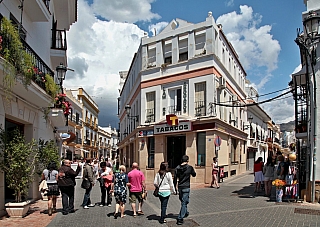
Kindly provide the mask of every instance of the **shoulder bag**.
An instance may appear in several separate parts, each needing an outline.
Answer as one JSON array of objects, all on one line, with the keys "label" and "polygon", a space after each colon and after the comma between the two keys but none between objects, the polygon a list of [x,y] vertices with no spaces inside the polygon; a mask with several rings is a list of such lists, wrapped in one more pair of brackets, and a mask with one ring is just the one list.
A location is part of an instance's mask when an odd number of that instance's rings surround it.
[{"label": "shoulder bag", "polygon": [[162,178],[162,179],[159,185],[157,186],[155,186],[155,190],[154,190],[153,194],[155,197],[159,197],[159,188],[162,183],[163,180],[166,175],[166,173]]}]

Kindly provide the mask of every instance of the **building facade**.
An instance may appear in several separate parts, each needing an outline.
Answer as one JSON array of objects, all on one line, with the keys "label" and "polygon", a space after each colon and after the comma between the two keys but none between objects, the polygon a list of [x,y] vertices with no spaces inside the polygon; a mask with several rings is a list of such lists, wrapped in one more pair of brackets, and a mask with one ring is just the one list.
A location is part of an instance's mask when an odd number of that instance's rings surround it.
[{"label": "building facade", "polygon": [[82,146],[83,148],[81,156],[85,158],[93,158],[98,159],[100,156],[99,152],[98,121],[98,117],[99,111],[98,106],[86,91],[82,87],[77,89],[70,89],[73,96],[77,98],[77,99],[82,105],[82,121],[84,125],[82,130]]},{"label": "building facade", "polygon": [[246,74],[234,49],[223,33],[222,26],[216,24],[210,11],[205,21],[197,24],[190,23],[179,19],[171,21],[167,27],[154,37],[143,37],[139,48],[133,59],[129,70],[123,78],[126,78],[120,90],[119,105],[120,133],[119,151],[121,163],[129,167],[133,161],[139,162],[140,168],[147,176],[147,182],[152,180],[162,161],[167,161],[171,169],[175,168],[180,162],[182,156],[186,154],[191,158],[189,164],[196,168],[197,176],[191,181],[202,183],[211,183],[211,165],[213,157],[219,157],[219,166],[224,167],[224,174],[228,176],[238,174],[246,171],[247,148],[246,150],[247,133],[243,131],[243,125],[247,120],[246,110],[240,106],[245,104],[245,84]]},{"label": "building facade", "polygon": [[[18,33],[24,50],[31,58],[31,63],[33,67],[33,73],[30,84],[24,86],[21,79],[25,74],[14,75],[14,83],[9,93],[3,79],[8,73],[8,62],[0,49],[0,125],[6,130],[10,130],[14,128],[19,128],[24,134],[28,142],[33,138],[37,140],[42,139],[47,140],[54,139],[62,142],[61,134],[65,128],[66,120],[62,110],[47,109],[52,106],[52,98],[44,80],[46,75],[54,82],[54,69],[61,63],[67,66],[66,45],[66,32],[73,23],[77,21],[77,0],[61,1],[53,0],[33,1],[5,0],[0,2],[0,19],[5,18],[18,29]],[[5,214],[4,203],[14,198],[5,181],[5,173],[0,172],[0,216]],[[39,180],[37,178],[30,188],[28,198],[33,199],[39,198],[38,184]],[[6,34],[0,34],[2,37],[2,45],[6,42]],[[2,46],[2,51],[11,44],[8,41],[8,46]],[[14,65],[16,71],[19,71],[17,64]],[[60,132],[56,131],[61,128]]]}]

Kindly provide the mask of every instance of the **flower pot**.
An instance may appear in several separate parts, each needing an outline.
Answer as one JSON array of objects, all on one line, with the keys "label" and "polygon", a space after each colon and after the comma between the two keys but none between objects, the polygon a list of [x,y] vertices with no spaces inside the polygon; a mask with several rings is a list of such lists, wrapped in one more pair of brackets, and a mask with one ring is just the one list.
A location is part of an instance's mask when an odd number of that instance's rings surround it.
[{"label": "flower pot", "polygon": [[27,202],[20,202],[18,203],[14,202],[10,202],[5,204],[6,210],[9,216],[15,218],[21,218],[25,216],[29,210],[31,204],[30,201],[25,201]]},{"label": "flower pot", "polygon": [[276,202],[282,202],[283,193],[283,189],[281,188],[277,188],[276,191]]}]

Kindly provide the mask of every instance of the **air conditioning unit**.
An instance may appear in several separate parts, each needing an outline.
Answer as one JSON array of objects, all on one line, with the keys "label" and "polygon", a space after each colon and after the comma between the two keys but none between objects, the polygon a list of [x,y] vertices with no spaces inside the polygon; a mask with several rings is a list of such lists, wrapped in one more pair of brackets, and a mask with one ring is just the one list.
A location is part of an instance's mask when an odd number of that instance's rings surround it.
[{"label": "air conditioning unit", "polygon": [[219,79],[219,88],[222,89],[226,88],[226,82],[225,78],[221,77]]}]

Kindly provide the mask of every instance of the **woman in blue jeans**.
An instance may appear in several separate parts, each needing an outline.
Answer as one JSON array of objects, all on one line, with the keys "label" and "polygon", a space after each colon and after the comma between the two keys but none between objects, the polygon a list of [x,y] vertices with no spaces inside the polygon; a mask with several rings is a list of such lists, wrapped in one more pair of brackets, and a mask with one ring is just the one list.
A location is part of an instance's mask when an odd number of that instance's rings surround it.
[{"label": "woman in blue jeans", "polygon": [[154,183],[155,187],[159,187],[159,199],[161,203],[161,215],[159,221],[160,224],[166,223],[165,216],[166,218],[166,212],[167,206],[171,192],[171,188],[173,192],[175,195],[175,189],[173,184],[172,175],[171,173],[167,171],[168,165],[168,163],[164,162],[163,161],[160,165],[160,169],[156,175],[154,181]]}]

